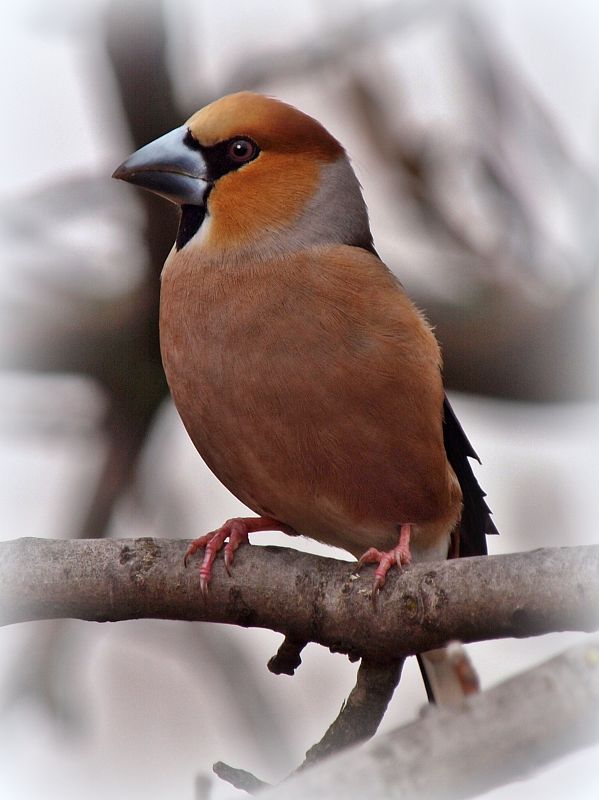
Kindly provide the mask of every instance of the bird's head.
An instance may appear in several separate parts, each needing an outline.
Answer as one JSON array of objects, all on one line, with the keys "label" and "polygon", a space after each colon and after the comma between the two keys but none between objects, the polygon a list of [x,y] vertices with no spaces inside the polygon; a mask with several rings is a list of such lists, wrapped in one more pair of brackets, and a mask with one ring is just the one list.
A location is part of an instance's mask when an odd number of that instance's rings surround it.
[{"label": "bird's head", "polygon": [[359,185],[342,146],[319,122],[289,105],[272,98],[248,92],[241,92],[223,97],[200,110],[181,126],[138,150],[116,169],[113,176],[152,191],[179,205],[182,211],[176,245],[177,249],[196,246],[217,253],[252,253],[267,256],[320,244],[340,243],[372,248],[372,242],[366,209]]}]

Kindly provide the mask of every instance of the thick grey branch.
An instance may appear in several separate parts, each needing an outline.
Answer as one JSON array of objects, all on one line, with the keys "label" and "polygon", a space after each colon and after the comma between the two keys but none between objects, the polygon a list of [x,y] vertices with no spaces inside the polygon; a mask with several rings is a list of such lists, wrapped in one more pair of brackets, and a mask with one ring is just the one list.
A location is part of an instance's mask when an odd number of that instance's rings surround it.
[{"label": "thick grey branch", "polygon": [[380,661],[429,650],[456,638],[464,642],[507,637],[521,637],[562,630],[596,630],[599,626],[599,546],[544,549],[531,552],[415,565],[399,573],[390,573],[376,612],[371,604],[372,568],[366,568],[356,578],[351,564],[279,547],[244,547],[237,552],[232,579],[227,576],[221,559],[217,560],[207,602],[201,596],[197,569],[182,567],[188,541],[164,539],[94,540],[54,540],[29,538],[0,543],[0,623],[67,617],[96,621],[113,621],[143,617],[217,622],[274,629],[297,641],[312,640],[332,649]]},{"label": "thick grey branch", "polygon": [[462,800],[530,774],[557,757],[599,740],[599,641],[572,649],[532,670],[517,676],[482,694],[473,695],[458,709],[430,707],[425,718],[377,738],[357,749],[352,748],[292,777],[279,786],[260,795],[265,800],[298,800],[310,797],[331,800],[341,797],[351,800],[388,800],[393,797],[399,800]]}]

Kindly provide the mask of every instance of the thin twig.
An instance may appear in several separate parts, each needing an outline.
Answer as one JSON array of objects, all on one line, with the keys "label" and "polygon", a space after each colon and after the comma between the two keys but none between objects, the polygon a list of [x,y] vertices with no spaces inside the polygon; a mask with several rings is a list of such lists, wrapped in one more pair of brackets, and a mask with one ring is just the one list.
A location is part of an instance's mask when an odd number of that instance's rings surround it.
[{"label": "thin twig", "polygon": [[396,660],[382,664],[363,659],[359,667],[356,684],[343,706],[338,716],[328,729],[322,739],[307,751],[305,760],[299,769],[304,769],[341,750],[370,738],[375,734],[399,681],[404,660]]},{"label": "thin twig", "polygon": [[[399,681],[403,664],[403,660],[378,664],[363,659],[358,671],[356,685],[343,705],[338,716],[328,729],[322,739],[307,751],[305,760],[298,770],[304,769],[341,750],[370,738],[375,734]],[[241,769],[234,768],[222,762],[217,762],[213,767],[214,772],[222,779],[252,795],[259,793],[269,786],[251,773]]]},{"label": "thin twig", "polygon": [[245,770],[233,767],[219,760],[213,766],[213,770],[216,775],[236,788],[244,791],[251,795],[256,795],[271,785],[259,779],[251,773]]}]

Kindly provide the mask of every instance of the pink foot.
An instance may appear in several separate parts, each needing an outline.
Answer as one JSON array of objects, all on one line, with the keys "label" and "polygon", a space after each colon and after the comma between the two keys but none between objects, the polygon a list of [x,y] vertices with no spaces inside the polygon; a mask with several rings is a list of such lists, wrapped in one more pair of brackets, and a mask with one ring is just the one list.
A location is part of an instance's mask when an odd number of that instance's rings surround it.
[{"label": "pink foot", "polygon": [[400,533],[398,544],[391,550],[386,552],[380,551],[373,547],[368,549],[359,560],[356,570],[357,571],[364,565],[370,563],[378,563],[377,567],[372,592],[372,598],[375,603],[378,593],[384,584],[388,572],[391,567],[395,565],[400,568],[411,563],[410,541],[411,529],[411,524],[403,524],[400,528]]},{"label": "pink foot", "polygon": [[[287,533],[294,533],[291,529],[273,518],[261,516],[248,518],[233,518],[228,520],[218,529],[193,540],[186,551],[183,564],[187,566],[190,557],[194,555],[199,549],[205,548],[204,556],[200,569],[200,589],[203,596],[207,596],[209,584],[211,580],[213,564],[219,551],[224,548],[224,562],[227,573],[231,576],[231,569],[234,559],[234,553],[242,543],[249,543],[248,534],[252,532],[271,530],[280,530]],[[228,537],[228,543],[224,544]]]}]

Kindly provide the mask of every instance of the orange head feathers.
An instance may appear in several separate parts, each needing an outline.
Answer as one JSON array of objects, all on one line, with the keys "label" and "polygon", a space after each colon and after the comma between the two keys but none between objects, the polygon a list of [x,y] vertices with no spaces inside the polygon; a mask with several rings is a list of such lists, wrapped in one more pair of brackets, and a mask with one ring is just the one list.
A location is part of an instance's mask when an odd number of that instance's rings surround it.
[{"label": "orange head feathers", "polygon": [[208,253],[231,256],[263,253],[267,256],[316,244],[349,244],[372,247],[367,213],[359,185],[342,146],[318,121],[291,106],[274,99],[249,92],[241,92],[223,97],[195,113],[185,124],[136,152],[115,171],[114,176],[158,193],[182,207],[182,218],[176,246],[180,249],[192,240]]}]

